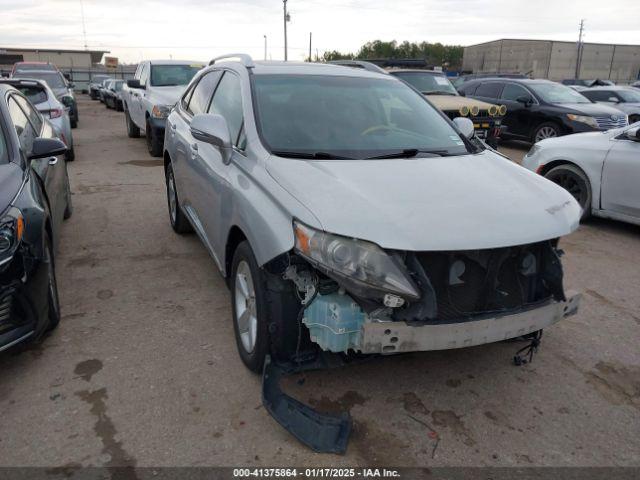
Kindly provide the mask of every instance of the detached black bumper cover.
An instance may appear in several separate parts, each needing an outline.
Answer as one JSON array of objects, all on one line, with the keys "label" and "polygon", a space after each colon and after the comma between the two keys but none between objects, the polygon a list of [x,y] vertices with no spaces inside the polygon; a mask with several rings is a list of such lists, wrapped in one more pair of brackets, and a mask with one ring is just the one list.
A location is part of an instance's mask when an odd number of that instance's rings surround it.
[{"label": "detached black bumper cover", "polygon": [[264,365],[262,401],[265,408],[275,419],[279,423],[302,443],[319,453],[330,453],[345,454],[349,437],[352,427],[352,421],[349,413],[343,413],[339,415],[325,414],[318,412],[282,392],[279,385],[280,380],[283,376],[301,371],[327,368],[328,366],[320,356],[314,361],[297,365],[293,363],[273,363],[268,355]]}]

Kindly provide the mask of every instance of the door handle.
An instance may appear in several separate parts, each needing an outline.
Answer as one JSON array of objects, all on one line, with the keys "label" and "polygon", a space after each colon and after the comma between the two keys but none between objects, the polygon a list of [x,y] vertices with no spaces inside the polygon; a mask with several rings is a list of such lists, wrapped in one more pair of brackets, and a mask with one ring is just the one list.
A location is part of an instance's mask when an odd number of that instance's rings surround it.
[{"label": "door handle", "polygon": [[177,125],[175,124],[171,124],[171,129],[175,131],[177,127]]},{"label": "door handle", "polygon": [[195,143],[190,145],[191,149],[191,153],[192,159],[196,159],[198,155],[198,145]]},{"label": "door handle", "polygon": [[53,157],[49,159],[49,165],[51,165],[52,166],[57,164],[58,160],[58,158],[57,157]]}]

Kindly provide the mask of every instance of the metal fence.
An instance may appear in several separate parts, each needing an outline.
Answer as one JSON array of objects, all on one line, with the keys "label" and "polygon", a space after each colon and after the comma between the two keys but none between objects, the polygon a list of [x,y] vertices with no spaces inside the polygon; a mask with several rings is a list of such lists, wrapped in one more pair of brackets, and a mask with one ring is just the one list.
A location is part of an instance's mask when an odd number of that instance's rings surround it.
[{"label": "metal fence", "polygon": [[126,80],[133,78],[137,65],[129,65],[116,68],[93,68],[89,69],[71,68],[60,68],[60,71],[64,74],[68,74],[75,85],[75,90],[85,93],[88,91],[88,85],[94,76],[99,75],[108,75],[113,78]]}]

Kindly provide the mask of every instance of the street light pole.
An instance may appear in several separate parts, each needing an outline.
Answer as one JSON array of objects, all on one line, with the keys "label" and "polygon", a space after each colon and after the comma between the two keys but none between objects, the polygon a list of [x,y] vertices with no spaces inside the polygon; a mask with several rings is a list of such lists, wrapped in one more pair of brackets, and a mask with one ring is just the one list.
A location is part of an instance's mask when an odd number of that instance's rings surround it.
[{"label": "street light pole", "polygon": [[267,34],[263,35],[264,39],[264,59],[266,62],[267,58]]},{"label": "street light pole", "polygon": [[289,15],[287,12],[287,1],[289,0],[283,0],[284,14],[284,60],[287,61],[288,59],[288,55],[287,34],[287,23],[289,20]]}]

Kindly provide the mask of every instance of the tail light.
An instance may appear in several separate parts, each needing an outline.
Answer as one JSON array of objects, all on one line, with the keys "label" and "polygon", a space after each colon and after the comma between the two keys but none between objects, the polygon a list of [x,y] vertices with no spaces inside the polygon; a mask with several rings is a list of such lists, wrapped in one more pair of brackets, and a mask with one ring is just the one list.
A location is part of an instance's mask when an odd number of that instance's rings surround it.
[{"label": "tail light", "polygon": [[50,118],[53,119],[61,117],[64,113],[64,110],[62,109],[53,109],[49,111],[50,115]]}]

